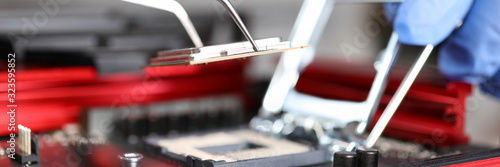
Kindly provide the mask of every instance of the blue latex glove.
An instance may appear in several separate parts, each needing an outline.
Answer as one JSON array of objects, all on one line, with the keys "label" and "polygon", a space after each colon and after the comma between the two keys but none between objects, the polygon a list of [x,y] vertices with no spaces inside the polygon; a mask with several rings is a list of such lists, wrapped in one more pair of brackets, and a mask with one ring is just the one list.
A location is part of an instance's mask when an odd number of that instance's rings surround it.
[{"label": "blue latex glove", "polygon": [[[462,81],[474,84],[479,84],[482,90],[495,96],[500,98],[500,0],[460,0],[456,1],[440,0],[406,0],[402,3],[390,3],[385,5],[387,11],[394,24],[394,29],[398,34],[401,42],[406,44],[417,45],[422,45],[431,44],[436,45],[442,43],[439,53],[438,63],[441,71],[448,79]],[[462,26],[456,29],[457,25],[463,21]]]}]

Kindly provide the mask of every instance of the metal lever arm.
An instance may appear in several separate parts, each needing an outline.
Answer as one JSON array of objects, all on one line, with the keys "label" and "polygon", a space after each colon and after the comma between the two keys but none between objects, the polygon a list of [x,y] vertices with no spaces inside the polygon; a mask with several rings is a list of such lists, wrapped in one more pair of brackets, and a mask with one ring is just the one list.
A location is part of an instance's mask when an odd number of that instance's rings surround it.
[{"label": "metal lever arm", "polygon": [[368,137],[366,141],[366,146],[369,148],[373,146],[380,136],[390,120],[411,86],[428,58],[433,49],[433,45],[428,44],[425,48],[415,63],[411,68],[403,80],[401,84],[398,88],[393,97],[388,104],[386,108],[372,130]]}]

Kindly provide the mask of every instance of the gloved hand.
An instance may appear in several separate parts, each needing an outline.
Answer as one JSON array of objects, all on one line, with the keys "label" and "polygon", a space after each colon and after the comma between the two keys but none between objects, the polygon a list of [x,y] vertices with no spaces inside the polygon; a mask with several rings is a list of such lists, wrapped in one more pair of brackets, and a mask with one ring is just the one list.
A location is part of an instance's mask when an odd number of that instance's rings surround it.
[{"label": "gloved hand", "polygon": [[386,11],[394,26],[394,30],[398,33],[401,42],[406,44],[417,45],[424,45],[431,44],[436,45],[442,43],[439,52],[438,64],[441,72],[448,78],[452,80],[463,81],[473,84],[479,84],[482,90],[500,99],[500,1],[496,0],[460,0],[456,1],[440,0],[406,0],[401,3],[391,3],[385,4]]}]

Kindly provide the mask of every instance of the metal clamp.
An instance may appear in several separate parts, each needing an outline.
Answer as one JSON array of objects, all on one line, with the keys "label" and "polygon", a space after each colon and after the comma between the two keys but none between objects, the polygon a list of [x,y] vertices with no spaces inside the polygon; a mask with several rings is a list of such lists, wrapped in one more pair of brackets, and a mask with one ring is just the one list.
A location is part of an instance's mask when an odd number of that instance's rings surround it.
[{"label": "metal clamp", "polygon": [[369,148],[373,146],[380,136],[390,120],[399,106],[404,97],[413,83],[428,58],[434,47],[429,44],[424,49],[419,57],[415,63],[408,72],[392,98],[384,111],[372,130],[367,139],[365,146],[369,147]]},{"label": "metal clamp", "polygon": [[396,60],[399,47],[397,36],[394,32],[392,36],[382,60],[382,68],[379,69],[366,100],[362,102],[355,102],[325,99],[297,92],[294,88],[299,76],[300,71],[314,58],[314,47],[319,40],[333,8],[335,0],[305,0],[292,32],[291,39],[292,45],[297,45],[310,44],[312,48],[303,50],[289,51],[284,53],[273,76],[268,90],[265,95],[262,108],[260,114],[263,116],[283,110],[288,112],[315,116],[332,119],[337,121],[342,125],[355,121],[362,122],[356,132],[363,133],[367,125],[371,120],[378,106],[381,97],[385,89],[388,77]]}]

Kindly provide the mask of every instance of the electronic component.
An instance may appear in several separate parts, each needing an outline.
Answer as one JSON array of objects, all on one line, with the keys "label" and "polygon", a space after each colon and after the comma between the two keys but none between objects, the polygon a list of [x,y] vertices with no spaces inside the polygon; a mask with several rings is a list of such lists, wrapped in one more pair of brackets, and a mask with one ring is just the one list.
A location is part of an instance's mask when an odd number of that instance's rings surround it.
[{"label": "electronic component", "polygon": [[247,129],[241,129],[239,130],[226,130],[203,134],[196,134],[170,138],[156,137],[147,138],[145,142],[152,153],[165,157],[186,166],[229,166],[301,166],[317,164],[329,162],[331,158],[326,147],[322,147],[314,148],[304,144],[284,139],[280,139]]},{"label": "electronic component", "polygon": [[357,163],[358,167],[377,167],[378,165],[378,150],[372,149],[367,149],[363,150],[358,149],[356,152],[358,158]]},{"label": "electronic component", "polygon": [[433,167],[443,166],[464,167],[487,166],[497,166],[500,162],[500,149],[494,149],[490,150],[475,151],[461,154],[445,156],[437,158],[428,159],[423,161],[411,162],[403,164],[399,164],[398,166],[405,167],[424,166]]},{"label": "electronic component", "polygon": [[339,151],[334,153],[334,167],[357,167],[357,155],[355,152],[345,151]]},{"label": "electronic component", "polygon": [[306,48],[310,46],[305,46],[291,47],[289,42],[282,42],[280,38],[276,37],[277,38],[270,38],[258,40],[255,41],[257,45],[260,49],[258,52],[254,51],[252,45],[248,42],[240,42],[228,44],[200,47],[177,50],[159,52],[155,58],[150,59],[150,63],[149,66],[160,66],[183,65],[191,65],[202,64],[220,61],[249,57],[259,55],[282,52],[290,50]]},{"label": "electronic component", "polygon": [[12,160],[17,162],[23,165],[26,164],[37,164],[40,162],[40,158],[38,150],[38,137],[30,132],[32,130],[19,124],[18,127],[18,148]]},{"label": "electronic component", "polygon": [[348,151],[339,151],[334,153],[334,167],[377,167],[378,165],[378,151],[374,149],[370,149],[362,150],[359,149],[354,152]]}]

